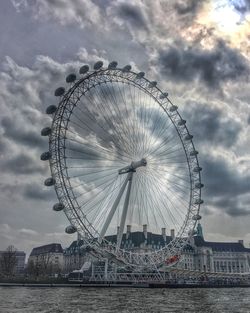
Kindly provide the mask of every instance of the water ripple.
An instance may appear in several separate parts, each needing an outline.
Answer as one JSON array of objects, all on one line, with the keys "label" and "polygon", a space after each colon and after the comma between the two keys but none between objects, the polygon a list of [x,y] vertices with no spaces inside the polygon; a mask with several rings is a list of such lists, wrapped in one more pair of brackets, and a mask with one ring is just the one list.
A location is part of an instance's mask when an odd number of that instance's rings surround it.
[{"label": "water ripple", "polygon": [[121,288],[48,288],[0,287],[0,313],[83,313],[90,313],[94,312],[109,313],[157,313],[161,312],[178,313],[238,313],[250,313],[250,293],[248,288],[212,289],[143,289]]}]

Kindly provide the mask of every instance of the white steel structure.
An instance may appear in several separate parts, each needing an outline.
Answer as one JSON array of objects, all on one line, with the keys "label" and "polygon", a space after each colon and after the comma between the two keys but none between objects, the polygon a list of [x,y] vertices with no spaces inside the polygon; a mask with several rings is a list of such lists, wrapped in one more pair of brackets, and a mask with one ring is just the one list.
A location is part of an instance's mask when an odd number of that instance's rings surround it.
[{"label": "white steel structure", "polygon": [[[60,97],[58,106],[50,105],[45,113],[52,115],[52,125],[43,129],[41,134],[49,137],[49,150],[41,155],[42,160],[49,160],[52,176],[44,181],[46,186],[54,186],[59,202],[52,207],[56,211],[64,211],[71,225],[66,228],[67,233],[78,232],[92,253],[110,260],[124,266],[128,265],[137,268],[155,268],[164,264],[172,265],[178,261],[181,250],[193,234],[196,223],[200,219],[199,210],[202,203],[201,194],[202,183],[200,173],[201,169],[191,135],[187,129],[186,122],[178,112],[178,107],[171,102],[167,93],[160,90],[155,81],[149,81],[142,72],[132,72],[130,64],[122,68],[117,68],[117,62],[111,62],[106,69],[100,60],[94,66],[92,71],[87,64],[80,68],[79,77],[74,74],[67,75],[66,82],[70,84],[68,90],[62,87],[56,89],[55,96]],[[124,228],[126,224],[130,224],[134,231],[141,229],[146,223],[150,231],[157,233],[163,226],[168,232],[175,228],[177,235],[173,240],[157,250],[143,253],[130,251],[121,248],[123,240]],[[106,240],[104,236],[116,233],[118,228],[117,243],[113,244]]]}]

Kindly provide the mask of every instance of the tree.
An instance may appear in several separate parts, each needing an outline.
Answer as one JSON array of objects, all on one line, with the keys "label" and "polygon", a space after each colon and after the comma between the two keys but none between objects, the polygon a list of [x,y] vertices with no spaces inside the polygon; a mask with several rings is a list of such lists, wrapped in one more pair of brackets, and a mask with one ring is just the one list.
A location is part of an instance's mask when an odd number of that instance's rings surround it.
[{"label": "tree", "polygon": [[33,260],[29,261],[27,268],[27,271],[29,275],[37,277],[43,277],[51,275],[53,272],[53,268],[52,257],[50,253],[43,253],[45,254],[37,255],[35,260]]},{"label": "tree", "polygon": [[43,276],[50,275],[51,275],[53,266],[52,261],[51,254],[49,253],[45,253],[40,256],[39,262],[41,266]]},{"label": "tree", "polygon": [[16,254],[17,250],[14,246],[8,246],[6,250],[7,251],[2,252],[2,254],[0,258],[0,266],[2,274],[8,277],[13,276],[14,276],[17,262],[17,258]]},{"label": "tree", "polygon": [[33,276],[36,277],[40,276],[41,270],[40,264],[37,262],[35,262],[32,260],[28,262],[27,268],[27,272],[29,276]]}]

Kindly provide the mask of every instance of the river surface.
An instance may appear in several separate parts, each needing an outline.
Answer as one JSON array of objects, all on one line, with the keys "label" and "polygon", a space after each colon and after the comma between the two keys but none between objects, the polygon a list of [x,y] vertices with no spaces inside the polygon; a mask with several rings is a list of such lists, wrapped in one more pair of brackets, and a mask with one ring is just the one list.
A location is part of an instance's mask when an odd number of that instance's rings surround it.
[{"label": "river surface", "polygon": [[64,313],[99,312],[104,313],[108,312],[151,313],[164,312],[177,313],[197,313],[250,313],[250,288],[212,289],[143,289],[121,288],[48,288],[4,287],[0,287],[0,313],[34,313],[38,312],[45,313]]}]

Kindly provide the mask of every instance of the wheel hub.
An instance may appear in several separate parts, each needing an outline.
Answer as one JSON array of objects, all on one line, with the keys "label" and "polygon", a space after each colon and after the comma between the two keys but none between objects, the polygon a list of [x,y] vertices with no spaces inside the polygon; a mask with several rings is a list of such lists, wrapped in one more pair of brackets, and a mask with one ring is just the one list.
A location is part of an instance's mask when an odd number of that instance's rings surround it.
[{"label": "wheel hub", "polygon": [[147,162],[145,158],[143,158],[139,161],[132,161],[130,165],[123,168],[118,171],[119,174],[125,174],[131,172],[136,172],[136,169],[139,167],[146,166],[147,164]]}]

